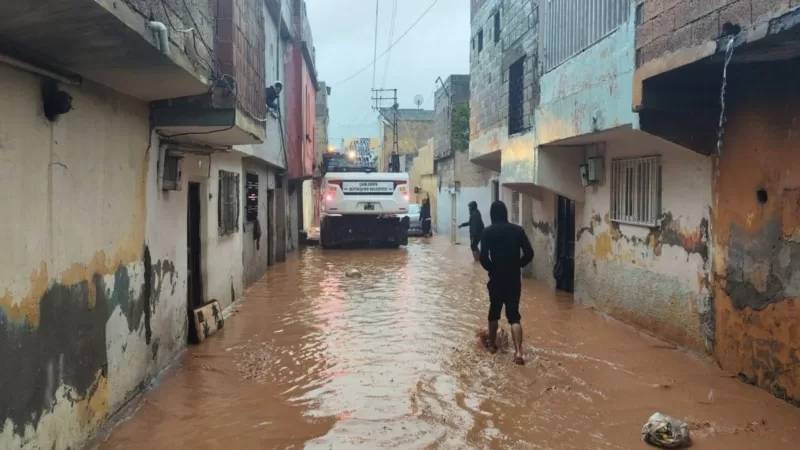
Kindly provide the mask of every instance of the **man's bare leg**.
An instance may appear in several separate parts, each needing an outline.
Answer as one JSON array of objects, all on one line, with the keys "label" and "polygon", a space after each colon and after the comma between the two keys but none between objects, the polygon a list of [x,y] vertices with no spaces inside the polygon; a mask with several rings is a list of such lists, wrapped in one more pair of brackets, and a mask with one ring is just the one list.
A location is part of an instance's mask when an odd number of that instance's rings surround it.
[{"label": "man's bare leg", "polygon": [[497,352],[497,339],[498,325],[498,321],[488,321],[488,340],[487,344],[488,346],[488,350],[492,353]]},{"label": "man's bare leg", "polygon": [[523,331],[520,323],[511,324],[511,332],[515,351],[514,358],[515,363],[520,364],[524,364],[523,351],[522,349]]}]

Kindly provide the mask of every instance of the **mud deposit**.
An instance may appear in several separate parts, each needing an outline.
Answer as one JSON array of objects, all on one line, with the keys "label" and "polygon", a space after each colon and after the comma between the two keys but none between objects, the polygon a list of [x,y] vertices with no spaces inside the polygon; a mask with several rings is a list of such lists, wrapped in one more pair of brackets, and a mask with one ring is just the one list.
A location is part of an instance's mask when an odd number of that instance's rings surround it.
[{"label": "mud deposit", "polygon": [[[452,247],[444,240],[412,242],[407,249],[326,251],[308,248],[286,263],[272,267],[266,277],[250,288],[243,304],[218,335],[187,352],[176,369],[145,397],[133,418],[119,425],[101,447],[112,449],[222,448],[227,449],[307,448],[482,448],[627,449],[648,447],[640,441],[641,426],[653,412],[659,411],[689,422],[696,449],[797,449],[800,410],[742,382],[700,357],[693,356],[576,304],[570,296],[553,294],[542,283],[524,281],[522,309],[527,365],[515,366],[507,349],[491,356],[476,343],[476,335],[484,326],[487,307],[485,275],[464,246]],[[349,279],[343,268],[357,268],[363,276]]]}]

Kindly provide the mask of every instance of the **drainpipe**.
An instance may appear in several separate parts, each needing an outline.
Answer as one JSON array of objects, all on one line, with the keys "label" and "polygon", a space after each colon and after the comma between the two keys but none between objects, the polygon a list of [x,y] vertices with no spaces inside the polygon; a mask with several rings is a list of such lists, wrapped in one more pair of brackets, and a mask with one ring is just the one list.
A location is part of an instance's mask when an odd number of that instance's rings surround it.
[{"label": "drainpipe", "polygon": [[32,65],[28,63],[6,55],[0,54],[0,62],[30,73],[42,76],[68,85],[79,86],[81,83],[81,78],[77,76],[69,76],[58,74],[52,71]]},{"label": "drainpipe", "polygon": [[161,22],[157,21],[149,21],[147,24],[147,28],[152,31],[155,35],[157,39],[159,48],[163,54],[169,56],[170,52],[170,47],[168,30],[165,24]]}]

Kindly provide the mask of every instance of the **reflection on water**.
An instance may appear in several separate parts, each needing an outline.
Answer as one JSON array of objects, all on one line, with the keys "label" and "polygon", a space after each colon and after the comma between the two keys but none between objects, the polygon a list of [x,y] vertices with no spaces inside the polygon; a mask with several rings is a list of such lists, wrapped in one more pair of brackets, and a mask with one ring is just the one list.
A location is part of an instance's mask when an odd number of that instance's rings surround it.
[{"label": "reflection on water", "polygon": [[[467,247],[420,239],[404,249],[328,251],[306,249],[285,264],[276,266],[246,293],[248,297],[220,335],[189,351],[178,369],[166,377],[161,386],[146,397],[134,419],[120,426],[103,446],[110,448],[301,448],[638,448],[640,424],[656,409],[705,422],[710,418],[729,425],[729,433],[709,432],[705,436],[731,448],[749,448],[732,432],[749,419],[724,400],[743,402],[758,414],[757,401],[745,398],[742,386],[720,376],[712,366],[675,351],[664,350],[625,326],[605,320],[561,295],[557,299],[542,284],[526,283],[522,309],[528,366],[513,365],[510,354],[489,355],[478,348],[475,334],[484,324],[486,311],[485,274],[472,260]],[[713,385],[719,404],[702,406],[694,400]],[[771,434],[773,448],[782,447],[781,433]],[[345,277],[347,269],[359,269],[361,278]]]}]

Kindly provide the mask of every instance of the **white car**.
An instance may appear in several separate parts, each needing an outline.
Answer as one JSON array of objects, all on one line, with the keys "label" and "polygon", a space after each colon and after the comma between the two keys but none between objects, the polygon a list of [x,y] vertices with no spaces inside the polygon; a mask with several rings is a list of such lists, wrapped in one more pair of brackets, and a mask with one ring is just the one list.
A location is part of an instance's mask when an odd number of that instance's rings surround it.
[{"label": "white car", "polygon": [[407,217],[409,218],[409,227],[408,234],[418,236],[422,235],[423,233],[422,223],[420,219],[421,205],[414,203],[409,204]]}]

